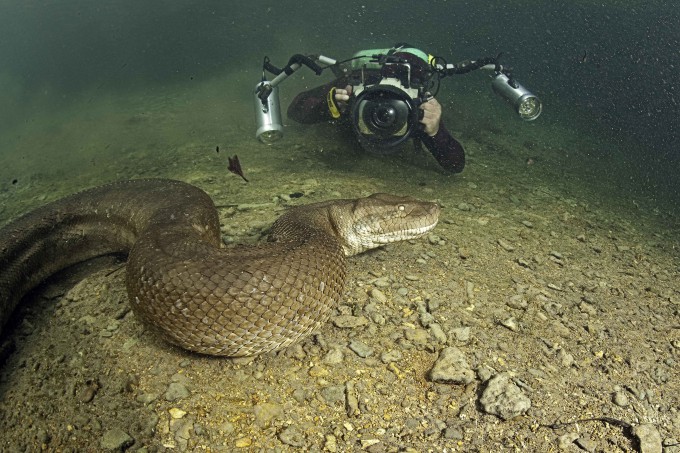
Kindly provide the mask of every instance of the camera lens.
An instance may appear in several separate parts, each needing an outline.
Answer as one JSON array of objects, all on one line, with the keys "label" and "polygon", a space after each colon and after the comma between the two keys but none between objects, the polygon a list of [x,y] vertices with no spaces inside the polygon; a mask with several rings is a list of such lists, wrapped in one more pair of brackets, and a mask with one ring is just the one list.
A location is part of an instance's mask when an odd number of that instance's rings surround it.
[{"label": "camera lens", "polygon": [[352,109],[352,121],[353,127],[360,141],[365,148],[383,154],[388,153],[387,149],[399,144],[408,139],[418,122],[418,110],[415,106],[412,99],[407,92],[395,86],[378,84],[365,89],[353,100]]},{"label": "camera lens", "polygon": [[372,119],[375,126],[382,128],[391,126],[394,122],[396,118],[397,114],[396,110],[393,106],[381,104],[373,111]]}]

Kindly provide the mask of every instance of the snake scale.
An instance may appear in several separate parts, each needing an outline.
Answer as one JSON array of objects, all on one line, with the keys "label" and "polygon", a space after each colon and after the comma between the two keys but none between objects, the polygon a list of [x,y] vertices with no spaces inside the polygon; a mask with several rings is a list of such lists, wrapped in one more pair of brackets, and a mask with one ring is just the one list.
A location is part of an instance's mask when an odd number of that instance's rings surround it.
[{"label": "snake scale", "polygon": [[127,254],[126,284],[130,302],[136,316],[161,334],[163,338],[185,349],[205,354],[233,357],[255,355],[285,347],[313,331],[327,319],[341,297],[347,276],[345,257],[388,243],[422,236],[436,225],[439,213],[438,204],[384,194],[375,194],[365,198],[334,200],[295,207],[284,212],[271,227],[268,240],[257,245],[226,247],[222,244],[218,214],[210,197],[197,187],[178,181],[161,179],[123,181],[90,189],[53,202],[26,214],[0,229],[0,329],[4,328],[23,296],[49,276],[71,265],[105,254]]}]

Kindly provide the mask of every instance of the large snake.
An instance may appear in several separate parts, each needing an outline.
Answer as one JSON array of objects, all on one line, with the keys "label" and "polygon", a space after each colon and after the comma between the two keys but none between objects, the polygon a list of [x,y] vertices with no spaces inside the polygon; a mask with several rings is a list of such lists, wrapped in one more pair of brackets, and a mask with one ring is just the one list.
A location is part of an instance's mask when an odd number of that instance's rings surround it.
[{"label": "large snake", "polygon": [[94,188],[56,201],[28,213],[0,229],[0,330],[4,327],[22,297],[46,278],[59,270],[94,257],[110,253],[128,254],[126,284],[130,302],[136,316],[160,332],[163,338],[183,348],[204,354],[235,357],[259,354],[285,347],[313,331],[327,319],[341,297],[347,274],[345,257],[385,244],[422,236],[436,225],[439,213],[438,204],[385,194],[375,194],[365,198],[334,200],[295,207],[288,210],[276,220],[271,229],[268,241],[255,246],[225,247],[221,240],[218,213],[210,197],[197,187],[174,180],[148,179],[124,181]]}]

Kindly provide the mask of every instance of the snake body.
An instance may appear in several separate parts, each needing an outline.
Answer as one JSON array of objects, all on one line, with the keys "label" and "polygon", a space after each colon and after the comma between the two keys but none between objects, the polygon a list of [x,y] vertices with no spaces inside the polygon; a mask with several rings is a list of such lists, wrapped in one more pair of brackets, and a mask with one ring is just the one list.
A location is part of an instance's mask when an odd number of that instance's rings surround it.
[{"label": "snake body", "polygon": [[54,202],[30,212],[0,229],[0,330],[5,326],[12,312],[25,294],[55,272],[94,257],[112,253],[127,254],[126,284],[130,302],[135,315],[173,344],[198,353],[232,357],[254,355],[286,347],[314,330],[327,319],[341,297],[347,275],[345,257],[383,244],[422,236],[436,225],[440,208],[434,203],[383,194],[352,200],[334,200],[291,208],[278,218],[271,229],[268,241],[254,246],[223,247],[218,213],[210,197],[197,187],[179,181],[160,179],[124,181],[90,189]]}]

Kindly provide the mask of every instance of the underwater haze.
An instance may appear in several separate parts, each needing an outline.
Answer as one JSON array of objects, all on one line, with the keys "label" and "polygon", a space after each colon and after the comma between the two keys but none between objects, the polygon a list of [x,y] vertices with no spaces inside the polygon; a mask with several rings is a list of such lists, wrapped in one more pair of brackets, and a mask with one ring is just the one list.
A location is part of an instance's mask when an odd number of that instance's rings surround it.
[{"label": "underwater haze", "polygon": [[[0,327],[0,452],[67,451],[338,451],[544,452],[549,451],[680,452],[680,155],[680,91],[680,6],[677,0],[373,0],[317,1],[1,0],[0,15],[0,320],[10,320]],[[223,246],[248,265],[259,258],[268,266],[271,248],[249,249],[263,240],[271,224],[293,206],[386,192],[437,202],[441,208],[437,225],[424,237],[392,244],[347,259],[347,272],[331,269],[327,278],[345,282],[342,297],[329,308],[330,319],[282,351],[232,360],[190,353],[169,344],[132,311],[122,258],[106,256],[60,273],[23,298],[15,311],[3,294],[17,294],[11,278],[36,280],[15,266],[17,241],[35,266],[64,261],[67,253],[46,260],[55,243],[101,245],[86,239],[131,241],[116,199],[74,221],[82,230],[53,228],[51,223],[78,216],[55,214],[45,222],[11,223],[23,214],[84,189],[116,181],[142,178],[173,178],[203,189],[215,203]],[[446,128],[465,150],[465,169],[456,175],[441,168],[431,152],[409,140],[387,156],[363,151],[352,132],[333,123],[299,124],[285,113],[297,93],[332,81],[331,70],[318,75],[304,66],[279,85],[284,137],[269,146],[256,140],[255,88],[262,78],[264,57],[280,68],[296,53],[345,60],[359,50],[388,48],[402,41],[451,63],[500,56],[518,82],[542,99],[544,110],[537,120],[525,123],[491,88],[491,70],[443,77],[437,96]],[[316,263],[307,252],[279,267],[299,270],[294,281],[257,271],[238,297],[250,323],[259,328],[270,311],[253,302],[269,283],[301,291],[288,317],[314,284],[303,271]],[[181,297],[208,304],[217,299],[205,288],[176,286],[175,305],[163,314],[181,329],[186,312]],[[234,274],[238,258],[201,272],[216,285],[218,272]],[[196,265],[161,275],[168,291]],[[129,203],[146,216],[160,201],[137,203]],[[203,261],[182,244],[187,263]],[[288,300],[275,289],[261,299]],[[318,293],[336,287],[321,280]],[[341,263],[336,251],[320,251]],[[232,339],[232,331],[208,336]],[[195,231],[217,230],[201,223]],[[232,172],[238,160],[243,178]]]},{"label": "underwater haze", "polygon": [[[384,47],[403,40],[452,62],[504,53],[501,61],[513,67],[518,80],[542,98],[546,112],[536,124],[511,126],[523,129],[529,140],[535,130],[557,122],[569,128],[595,122],[622,142],[619,149],[602,150],[602,159],[624,162],[642,177],[643,187],[668,201],[677,201],[674,183],[680,159],[676,151],[680,127],[677,85],[680,9],[672,2],[613,1],[609,2],[472,2],[439,0],[416,6],[409,2],[344,2],[336,8],[296,2],[295,12],[284,2],[260,2],[243,6],[222,2],[89,2],[85,1],[23,2],[4,1],[0,7],[0,62],[0,151],[5,162],[62,154],[73,165],[84,159],[49,139],[37,140],[36,135],[47,134],[65,111],[95,109],[117,97],[176,90],[191,98],[192,92],[207,89],[205,81],[225,81],[214,85],[215,92],[202,94],[216,101],[204,108],[216,109],[226,127],[238,122],[243,128],[252,128],[250,99],[253,86],[259,81],[261,60],[266,54],[280,67],[295,53],[323,54],[342,60],[358,49]],[[499,100],[488,100],[489,85],[482,74],[447,78],[443,83],[442,96],[477,94],[477,105],[461,105],[476,120],[478,114],[493,122],[495,113],[483,113]],[[303,69],[294,80],[281,86],[283,104],[294,95],[302,79],[315,84],[311,71]],[[3,173],[1,184],[26,177],[32,165],[17,166],[14,173]],[[93,143],[86,156],[94,158],[108,153]],[[117,132],[93,118],[92,128],[106,129],[112,138]],[[115,143],[106,143],[111,160],[119,150]],[[218,135],[220,118],[216,117],[213,132]]]}]

